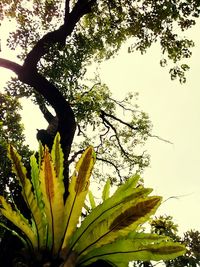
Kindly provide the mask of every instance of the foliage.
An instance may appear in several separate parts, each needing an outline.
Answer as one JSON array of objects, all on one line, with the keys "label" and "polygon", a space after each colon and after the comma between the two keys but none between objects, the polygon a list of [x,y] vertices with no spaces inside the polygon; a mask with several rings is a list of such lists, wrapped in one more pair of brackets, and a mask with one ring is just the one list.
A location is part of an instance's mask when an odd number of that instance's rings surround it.
[{"label": "foliage", "polygon": [[[20,262],[15,261],[16,267],[18,263],[24,266],[37,266],[42,263],[42,266],[52,261],[60,267],[63,261],[64,266],[86,266],[98,260],[102,260],[107,262],[114,266],[128,266],[129,261],[136,260],[165,260],[172,259],[184,253],[186,248],[178,243],[172,242],[167,237],[154,234],[149,234],[141,232],[141,224],[145,223],[156,210],[161,202],[161,197],[155,196],[149,196],[152,190],[141,186],[137,187],[139,176],[135,175],[128,180],[124,185],[121,185],[113,195],[109,198],[109,183],[106,183],[102,196],[103,202],[98,206],[93,208],[89,215],[85,218],[79,227],[77,228],[89,186],[89,181],[95,161],[95,156],[92,146],[86,149],[77,163],[69,185],[69,194],[66,200],[64,198],[65,186],[63,182],[63,154],[61,149],[59,133],[57,134],[50,154],[47,147],[40,147],[38,161],[33,154],[30,159],[31,171],[31,182],[27,177],[27,171],[22,163],[21,158],[13,146],[9,146],[9,157],[12,161],[12,167],[22,188],[22,194],[27,205],[31,213],[31,218],[25,218],[14,203],[10,203],[2,196],[0,196],[0,210],[2,215],[12,222],[17,228],[14,232],[11,226],[10,230],[24,243],[24,248],[30,250],[24,259],[20,258]],[[2,222],[1,225],[8,229]],[[126,257],[122,256],[126,253]]]},{"label": "foliage", "polygon": [[24,145],[25,138],[23,134],[23,126],[21,123],[21,117],[19,113],[21,107],[18,100],[12,97],[7,93],[0,93],[0,150],[0,154],[1,158],[0,163],[0,194],[5,194],[6,185],[10,184],[10,189],[12,186],[14,177],[11,171],[10,167],[10,163],[7,157],[7,144],[10,143],[15,144],[16,149],[21,153],[26,161],[30,155],[29,151],[28,146]]},{"label": "foliage", "polygon": [[183,234],[183,238],[178,235],[178,226],[173,223],[172,218],[171,216],[160,216],[159,218],[155,218],[151,223],[153,233],[163,234],[169,236],[175,241],[177,241],[183,244],[185,244],[187,250],[186,251],[185,255],[179,257],[173,260],[172,260],[165,262],[166,266],[169,267],[180,267],[185,266],[198,267],[200,263],[200,235],[199,231],[189,230]]},{"label": "foliage", "polygon": [[[118,182],[122,182],[122,177],[127,178],[133,170],[143,170],[149,163],[149,157],[143,150],[141,146],[151,134],[151,124],[147,115],[129,104],[131,97],[121,101],[113,99],[107,87],[96,77],[91,81],[85,80],[87,67],[93,62],[100,62],[115,55],[125,41],[131,38],[132,44],[129,48],[129,53],[138,50],[143,53],[155,42],[160,42],[162,54],[161,66],[166,66],[169,60],[175,65],[170,71],[172,79],[179,78],[181,82],[185,82],[185,73],[189,68],[184,60],[191,56],[191,47],[195,44],[190,40],[181,36],[181,32],[195,25],[195,20],[199,17],[200,5],[198,1],[170,1],[166,0],[152,1],[146,0],[134,1],[124,0],[100,1],[90,0],[78,1],[64,1],[60,0],[48,1],[13,1],[3,0],[0,5],[0,17],[2,21],[6,18],[16,23],[16,29],[9,35],[7,46],[11,49],[19,48],[18,56],[21,61],[35,69],[58,89],[69,103],[73,111],[78,128],[76,142],[73,143],[73,151],[82,151],[86,145],[91,144],[96,148],[97,158],[99,168],[96,168],[95,177],[103,178],[101,168],[106,165],[113,171],[103,175],[112,177],[114,183],[118,174]],[[25,82],[19,77],[9,84],[7,89],[11,95],[20,97],[24,96],[32,98],[33,102],[42,107],[41,111],[45,110],[44,106],[48,105],[48,99],[32,84]],[[73,161],[75,154],[69,161]],[[122,109],[119,115],[118,108]],[[120,116],[124,112],[126,116]],[[90,136],[94,129],[94,135]]]},{"label": "foliage", "polygon": [[174,240],[180,241],[180,239],[177,234],[178,234],[178,225],[173,222],[173,218],[170,216],[166,216],[166,215],[164,216],[159,216],[158,218],[156,217],[150,222],[151,228],[151,232],[154,233],[161,235],[166,235],[173,239]]},{"label": "foliage", "polygon": [[[47,64],[41,63],[45,75],[49,76],[54,82],[62,83],[69,88],[70,82],[74,89],[78,82],[78,78],[82,77],[84,73],[84,68],[92,59],[99,60],[108,59],[118,51],[124,41],[134,36],[133,45],[129,48],[129,52],[138,50],[144,53],[151,45],[157,41],[161,43],[162,53],[167,55],[162,61],[162,65],[166,65],[167,57],[175,63],[183,59],[191,56],[190,48],[194,45],[192,41],[178,35],[177,28],[182,31],[186,30],[194,25],[196,20],[199,16],[200,9],[198,1],[167,1],[169,0],[149,1],[143,0],[131,2],[127,0],[115,1],[108,1],[102,0],[97,3],[96,1],[85,1],[88,6],[88,13],[82,18],[76,26],[76,30],[68,37],[65,46],[61,48],[56,45],[51,49],[49,54],[44,57]],[[13,2],[4,0],[1,6],[1,15],[2,19],[6,17],[17,22],[17,29],[11,33],[8,41],[8,45],[12,50],[18,46],[22,48],[22,52],[19,58],[24,58],[32,46],[46,33],[54,30],[62,24],[63,16],[63,11],[67,11],[67,2],[61,1],[29,1],[29,5],[26,0]],[[182,80],[185,78],[177,71],[186,71],[185,65],[176,66],[172,74],[172,79],[176,74]],[[75,5],[77,1],[73,1],[70,6],[71,10]],[[89,5],[93,6],[89,11]],[[57,62],[61,63],[58,66]]]},{"label": "foliage", "polygon": [[199,231],[191,230],[184,233],[183,242],[186,246],[187,249],[186,254],[185,256],[181,256],[177,261],[170,261],[172,262],[171,266],[181,266],[182,262],[185,262],[185,265],[196,267],[200,265],[200,233]]},{"label": "foliage", "polygon": [[[113,98],[110,91],[106,85],[102,83],[98,75],[93,79],[85,79],[86,67],[88,63],[86,56],[92,57],[93,53],[84,42],[78,41],[71,37],[69,43],[60,51],[57,46],[52,48],[47,56],[45,56],[44,62],[39,62],[39,71],[60,90],[72,108],[75,116],[78,129],[77,134],[72,147],[72,152],[80,150],[80,154],[84,147],[92,144],[95,148],[98,163],[94,174],[95,178],[102,179],[107,176],[113,179],[113,182],[122,182],[122,178],[127,179],[133,170],[142,172],[149,164],[149,156],[142,147],[149,136],[151,136],[151,130],[152,126],[149,118],[147,114],[139,109],[137,105],[131,104],[136,101],[137,95],[129,94],[123,99],[118,101]],[[25,96],[32,97],[34,103],[38,105],[43,113],[44,107],[49,104],[37,93],[28,86],[23,84],[14,78],[8,85],[7,90],[12,96],[19,97]],[[102,173],[101,168],[106,165],[110,168],[109,173]]]},{"label": "foliage", "polygon": [[[170,216],[168,216],[164,215],[166,216],[161,216],[153,218],[150,222],[151,229],[151,233],[154,234],[169,236],[174,242],[178,242],[185,245],[186,247],[186,253],[183,255],[172,260],[162,262],[162,266],[171,267],[198,267],[200,264],[200,235],[199,231],[191,230],[189,230],[182,235],[184,236],[180,236],[178,233],[178,225],[177,225],[173,222],[173,218]],[[138,262],[133,264],[136,267],[152,267],[155,265],[151,262]]]}]

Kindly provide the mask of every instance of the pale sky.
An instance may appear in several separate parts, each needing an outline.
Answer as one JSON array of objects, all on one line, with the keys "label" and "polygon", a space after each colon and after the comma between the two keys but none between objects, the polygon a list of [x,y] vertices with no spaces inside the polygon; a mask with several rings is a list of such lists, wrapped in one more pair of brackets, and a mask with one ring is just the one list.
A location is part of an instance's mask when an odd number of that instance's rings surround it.
[{"label": "pale sky", "polygon": [[[126,49],[122,49],[117,57],[102,64],[100,73],[102,81],[106,82],[116,97],[123,98],[124,94],[129,91],[139,92],[139,104],[141,109],[148,113],[153,124],[153,133],[172,142],[173,145],[154,139],[150,139],[146,146],[148,151],[151,156],[151,167],[146,170],[144,174],[144,179],[145,185],[154,188],[154,193],[162,196],[166,199],[173,196],[181,196],[177,199],[170,199],[162,205],[157,214],[165,214],[173,216],[181,231],[186,231],[192,229],[200,230],[200,215],[198,207],[200,203],[200,104],[200,90],[199,85],[200,76],[199,72],[200,66],[200,40],[198,40],[200,27],[198,26],[188,34],[196,43],[192,58],[188,62],[191,68],[187,75],[187,83],[181,86],[178,81],[171,81],[170,76],[166,68],[161,68],[159,62],[161,56],[158,45],[148,50],[147,54],[141,56],[139,53],[127,54]],[[32,109],[29,102],[24,102],[23,122],[26,128],[26,133],[28,142],[35,146],[36,142],[36,128],[45,128],[45,124],[40,113]],[[1,68],[0,71],[2,86],[11,73]],[[4,53],[5,49],[0,53],[0,57],[13,58],[13,53]],[[0,27],[0,36],[3,34]]]},{"label": "pale sky", "polygon": [[139,92],[139,98],[140,108],[148,113],[153,124],[153,133],[172,142],[173,145],[151,138],[147,144],[147,149],[151,157],[151,167],[146,170],[144,174],[145,185],[153,187],[156,194],[161,195],[166,199],[173,196],[181,196],[177,199],[170,199],[161,206],[158,213],[172,215],[176,223],[178,223],[180,231],[186,231],[192,229],[200,230],[200,214],[198,206],[200,203],[200,90],[199,86],[200,82],[200,41],[199,37],[200,25],[197,25],[194,30],[186,35],[190,37],[195,41],[196,45],[193,51],[192,57],[188,62],[191,68],[187,75],[187,83],[181,86],[178,81],[171,81],[170,76],[166,68],[161,68],[159,62],[161,55],[157,45],[150,49],[146,54],[142,56],[138,53],[128,54],[122,51],[116,59],[104,63],[102,67],[102,80],[105,81],[116,96],[120,97],[122,92],[133,91]]}]

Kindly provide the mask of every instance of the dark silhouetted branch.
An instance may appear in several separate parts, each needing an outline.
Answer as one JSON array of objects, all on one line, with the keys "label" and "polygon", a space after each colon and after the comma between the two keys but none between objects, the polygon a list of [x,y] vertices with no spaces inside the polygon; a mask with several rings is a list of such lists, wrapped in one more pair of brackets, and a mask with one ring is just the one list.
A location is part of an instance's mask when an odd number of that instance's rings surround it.
[{"label": "dark silhouetted branch", "polygon": [[[29,69],[36,69],[38,63],[42,56],[43,56],[50,51],[49,50],[52,46],[56,44],[61,44],[59,45],[64,46],[66,41],[67,36],[71,34],[75,27],[78,21],[86,14],[90,12],[92,7],[96,2],[96,0],[90,0],[92,1],[84,0],[78,0],[77,2],[70,13],[69,14],[67,10],[65,13],[64,24],[58,29],[54,31],[50,32],[45,35],[40,39],[29,53],[26,58],[24,62],[24,66]],[[67,2],[66,0],[66,6],[68,3]]]},{"label": "dark silhouetted branch", "polygon": [[17,63],[14,62],[6,59],[0,58],[0,67],[2,67],[8,69],[12,71],[16,74],[19,75],[22,70],[22,66]]},{"label": "dark silhouetted branch", "polygon": [[125,157],[129,159],[129,155],[128,154],[124,149],[120,141],[116,128],[105,118],[106,114],[104,111],[101,111],[101,113],[100,117],[101,117],[104,124],[104,125],[108,125],[113,131],[115,134],[114,136],[117,141],[118,145],[119,145],[120,149]]},{"label": "dark silhouetted branch", "polygon": [[114,162],[104,158],[101,158],[97,156],[96,159],[96,160],[104,162],[112,166],[112,168],[113,166],[120,180],[121,183],[123,180],[122,176],[121,175],[120,171],[118,167]]},{"label": "dark silhouetted branch", "polygon": [[83,153],[84,151],[84,149],[82,149],[74,153],[71,157],[68,162],[70,165],[73,161],[74,163],[74,161],[77,157],[79,155]]},{"label": "dark silhouetted branch", "polygon": [[105,116],[108,117],[112,118],[113,120],[117,121],[126,126],[132,129],[133,130],[138,130],[138,127],[135,127],[128,123],[124,121],[123,121],[115,116],[111,114],[106,113],[105,111],[101,110],[101,112],[105,119]]},{"label": "dark silhouetted branch", "polygon": [[65,24],[67,21],[70,10],[70,0],[66,0],[65,3],[65,9],[64,22]]}]

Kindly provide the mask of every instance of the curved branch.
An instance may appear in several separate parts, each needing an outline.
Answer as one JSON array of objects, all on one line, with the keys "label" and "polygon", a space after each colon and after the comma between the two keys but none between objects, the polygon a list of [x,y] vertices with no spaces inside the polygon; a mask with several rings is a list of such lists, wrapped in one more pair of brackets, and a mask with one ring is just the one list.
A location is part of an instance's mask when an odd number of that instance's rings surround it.
[{"label": "curved branch", "polygon": [[[116,129],[105,117],[106,113],[103,111],[101,111],[101,113],[100,117],[102,118],[103,122],[107,124],[113,131],[115,133],[114,137],[115,137],[120,148],[123,154],[126,158],[129,158],[128,154],[124,149],[121,143]],[[112,116],[111,114],[110,116]]]},{"label": "curved branch", "polygon": [[109,133],[110,127],[108,125],[104,124],[105,128],[106,126],[106,131],[102,134],[100,134],[100,136],[101,146],[103,143],[103,137],[104,137]]},{"label": "curved branch", "polygon": [[[65,45],[66,39],[73,31],[78,21],[86,14],[91,12],[91,8],[98,0],[77,0],[71,12],[69,10],[70,4],[70,0],[65,0],[65,11],[64,23],[61,27],[54,31],[50,32],[46,34],[39,40],[28,54],[24,62],[23,66],[8,60],[4,59],[0,59],[0,66],[11,70],[17,74],[19,80],[24,83],[34,88],[34,90],[45,98],[54,109],[56,113],[58,120],[58,126],[57,130],[60,134],[61,138],[61,144],[64,154],[64,159],[66,164],[65,177],[68,178],[68,160],[70,151],[76,128],[76,123],[74,114],[72,109],[69,103],[65,99],[61,93],[56,86],[50,82],[37,71],[37,64],[43,55],[49,52],[49,50],[54,44]],[[49,113],[45,111],[47,116],[47,120],[51,117]]]},{"label": "curved branch", "polygon": [[124,110],[126,111],[135,112],[136,112],[136,110],[129,108],[128,108],[124,105],[128,104],[131,105],[131,104],[124,100],[120,101],[118,101],[115,99],[111,97],[108,98]]},{"label": "curved branch", "polygon": [[89,89],[89,90],[82,93],[81,96],[82,97],[88,94],[94,89],[95,89],[96,86],[101,84],[100,83],[100,82],[96,83]]},{"label": "curved branch", "polygon": [[2,67],[8,69],[12,71],[18,75],[20,74],[22,70],[22,66],[19,64],[12,61],[6,59],[0,58],[0,67]]},{"label": "curved branch", "polygon": [[20,65],[12,61],[6,59],[0,58],[0,66],[8,69],[16,73],[20,81],[23,82],[32,87],[40,94],[45,98],[54,109],[58,118],[59,123],[58,126],[58,130],[62,138],[62,146],[66,153],[65,158],[68,158],[69,154],[76,127],[76,124],[74,114],[69,104],[57,88],[41,75],[35,71],[30,71],[26,69],[26,67]]},{"label": "curved branch", "polygon": [[149,137],[156,138],[159,140],[170,144],[173,145],[173,142],[172,142],[157,135],[153,135],[149,134]]},{"label": "curved branch", "polygon": [[120,178],[120,182],[122,182],[123,181],[120,171],[116,165],[111,161],[106,159],[101,158],[97,156],[96,159],[97,160],[102,161],[112,166],[113,166],[116,171],[119,178]]},{"label": "curved branch", "polygon": [[58,118],[58,131],[60,132],[61,138],[61,144],[66,154],[64,158],[68,158],[69,155],[72,142],[75,132],[76,126],[75,117],[73,111],[70,106],[70,105],[65,99],[58,89],[51,83],[41,75],[39,73],[35,72],[31,72],[31,73],[24,71],[18,77],[21,81],[31,86],[40,94],[45,98],[54,109]]},{"label": "curved branch", "polygon": [[48,109],[44,103],[43,105],[40,103],[38,103],[39,108],[41,112],[42,112],[44,117],[49,124],[54,120],[55,116],[52,115],[52,114]]},{"label": "curved branch", "polygon": [[78,21],[86,14],[91,12],[91,7],[95,4],[97,0],[78,0],[77,2],[70,13],[68,13],[68,8],[67,6],[69,1],[66,1],[65,11],[64,24],[58,29],[54,31],[50,32],[49,32],[40,39],[29,53],[26,58],[23,66],[29,69],[36,69],[38,63],[42,56],[43,56],[50,51],[48,50],[55,44],[59,44],[62,46],[64,45],[67,37],[71,34],[75,27]]}]

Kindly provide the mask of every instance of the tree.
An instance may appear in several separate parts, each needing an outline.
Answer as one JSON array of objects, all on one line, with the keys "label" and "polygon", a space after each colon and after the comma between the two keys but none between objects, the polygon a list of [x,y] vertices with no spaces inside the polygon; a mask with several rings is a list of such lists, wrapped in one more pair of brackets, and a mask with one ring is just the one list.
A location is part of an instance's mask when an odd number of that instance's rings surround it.
[{"label": "tree", "polygon": [[[5,0],[0,2],[0,19],[6,18],[16,22],[16,31],[10,34],[7,45],[10,49],[14,49],[18,46],[20,51],[18,55],[19,63],[0,58],[0,66],[9,69],[15,73],[17,77],[11,81],[7,89],[10,95],[20,97],[24,96],[29,97],[39,106],[49,124],[49,128],[38,132],[38,138],[51,148],[53,139],[57,131],[60,133],[65,165],[64,175],[67,182],[69,177],[69,165],[89,142],[95,146],[97,154],[97,160],[109,164],[119,176],[119,182],[123,182],[123,177],[127,178],[134,168],[140,170],[148,164],[148,158],[144,157],[143,153],[137,154],[134,149],[150,136],[151,123],[145,113],[139,113],[127,105],[129,98],[121,102],[113,99],[106,86],[101,84],[98,79],[88,82],[84,81],[85,68],[91,61],[95,60],[99,62],[114,55],[128,38],[134,37],[133,41],[134,45],[129,48],[129,52],[140,50],[143,54],[154,42],[159,41],[164,55],[160,65],[165,65],[167,56],[176,66],[170,70],[172,79],[178,76],[181,82],[185,81],[184,73],[188,68],[187,64],[178,65],[178,61],[191,55],[190,49],[193,45],[192,41],[179,37],[176,31],[177,28],[184,30],[195,24],[195,20],[199,15],[200,2],[196,1],[143,1],[115,0],[109,1],[103,0],[99,1],[93,0],[62,1],[57,0],[47,1],[16,1],[12,2]],[[130,121],[126,121],[120,118],[115,110],[116,105],[126,112],[130,111],[131,117]],[[76,130],[78,135],[82,135],[83,141],[79,146],[78,150],[73,142]],[[91,142],[94,137],[88,138],[87,130],[92,126],[99,141]],[[55,115],[50,113],[48,104],[54,109]]]},{"label": "tree", "polygon": [[[59,122],[57,128],[61,134],[62,144],[65,151],[65,157],[66,163],[70,163],[75,157],[77,152],[69,159],[69,155],[76,126],[78,130],[77,134],[83,136],[84,140],[82,144],[78,144],[81,153],[86,144],[90,143],[94,138],[88,138],[87,130],[93,126],[98,139],[94,145],[98,153],[97,159],[106,164],[118,174],[121,180],[129,176],[133,168],[141,170],[148,165],[148,158],[142,151],[137,155],[134,148],[150,136],[151,125],[146,114],[142,113],[138,114],[133,108],[127,107],[125,102],[115,101],[111,96],[107,88],[96,79],[93,83],[88,84],[83,80],[86,66],[93,60],[100,61],[107,59],[114,55],[128,38],[134,37],[133,41],[134,45],[130,47],[128,51],[139,50],[143,53],[154,42],[159,41],[164,55],[161,64],[165,65],[167,57],[175,63],[175,67],[171,71],[172,78],[178,77],[184,82],[184,73],[188,67],[185,63],[178,67],[178,61],[191,55],[189,48],[193,46],[193,42],[184,38],[179,37],[176,31],[177,26],[183,31],[195,24],[195,20],[199,15],[199,4],[195,1],[127,1],[103,1],[98,2],[94,0],[81,2],[61,1],[28,1],[18,1],[11,3],[5,0],[1,4],[1,18],[6,17],[17,23],[15,31],[11,33],[7,44],[10,49],[14,49],[18,46],[21,52],[18,56],[22,64],[17,64],[1,58],[0,66],[11,69],[18,77],[9,84],[8,91],[13,95],[31,97],[35,103],[39,105],[48,123],[52,117],[45,106],[49,103],[54,109]],[[123,110],[131,112],[129,122],[119,118],[115,112],[116,105],[121,106]],[[41,136],[52,142],[48,133],[43,131]]]}]

